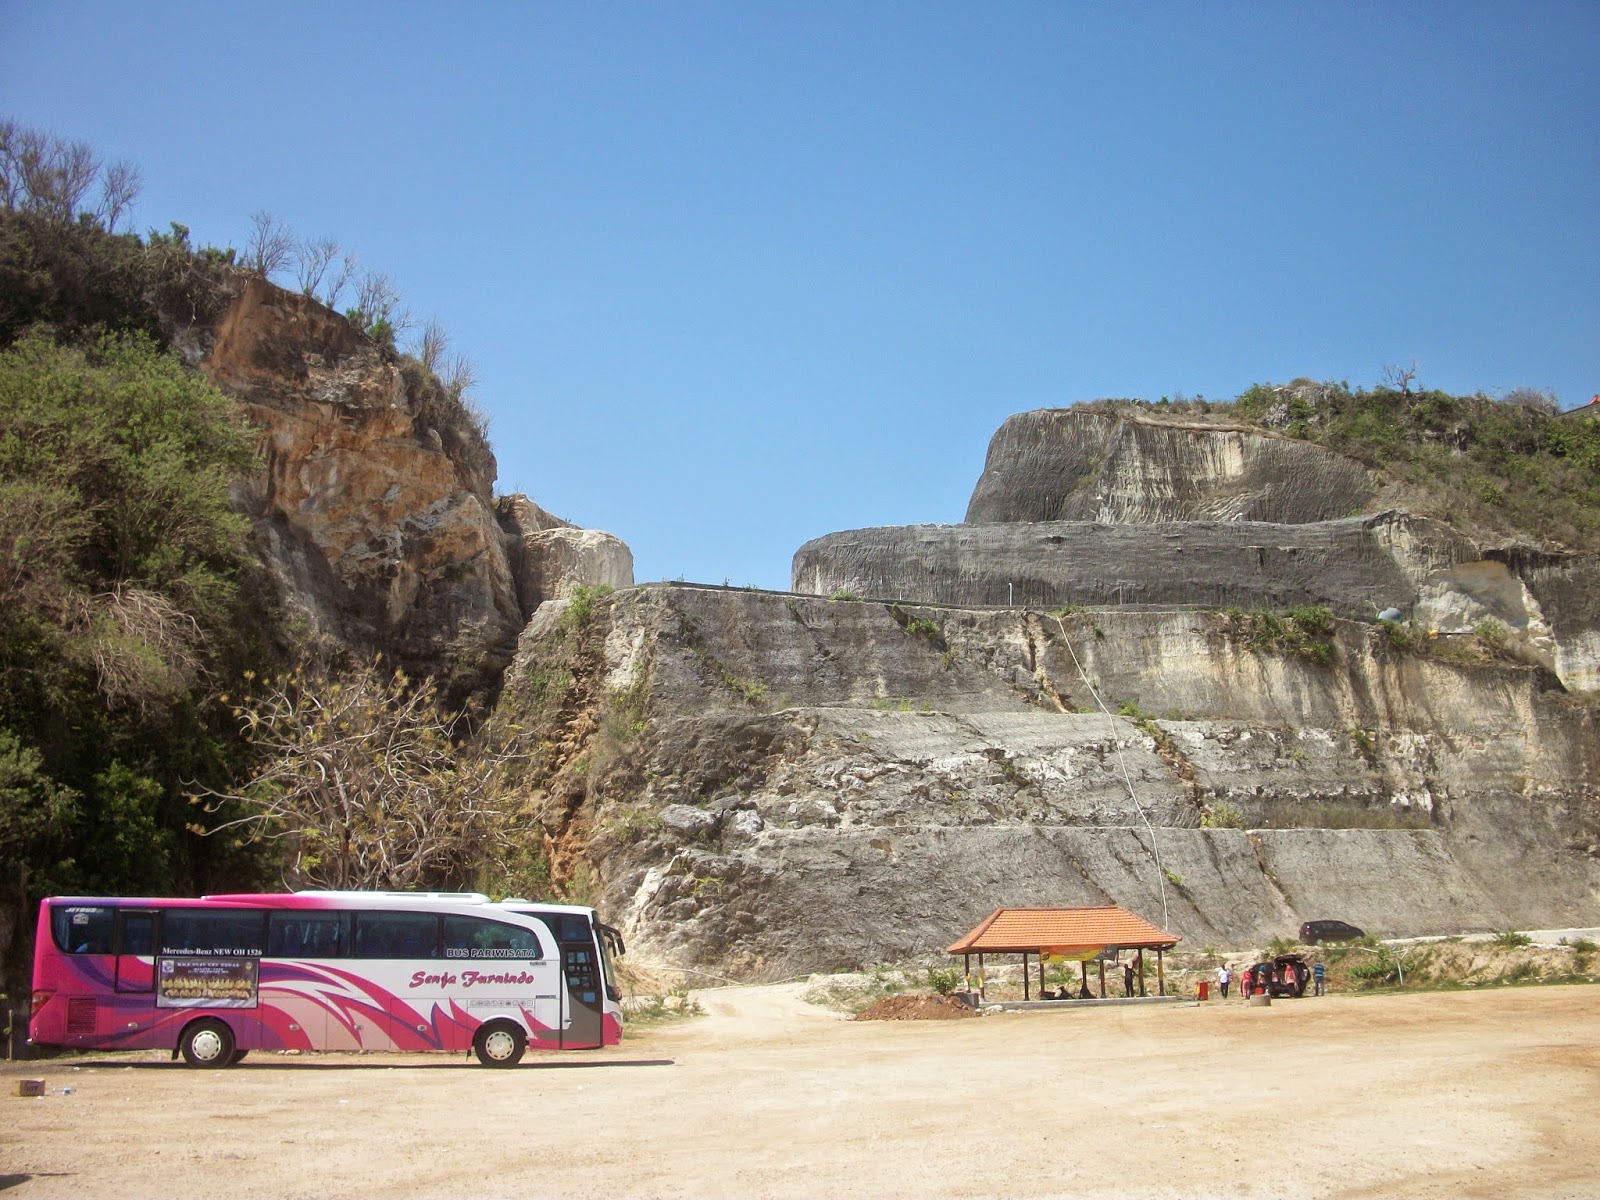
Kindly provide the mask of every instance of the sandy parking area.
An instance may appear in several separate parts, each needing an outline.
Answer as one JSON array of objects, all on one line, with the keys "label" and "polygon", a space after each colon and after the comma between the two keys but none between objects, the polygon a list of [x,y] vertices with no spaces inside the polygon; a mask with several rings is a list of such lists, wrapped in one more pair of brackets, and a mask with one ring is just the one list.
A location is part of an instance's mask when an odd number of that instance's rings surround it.
[{"label": "sandy parking area", "polygon": [[[1250,1008],[1240,1002],[1002,1014],[966,1021],[857,1023],[808,1005],[795,986],[700,992],[707,1017],[641,1034],[606,1052],[532,1058],[514,1071],[491,1071],[453,1058],[402,1056],[255,1057],[228,1072],[195,1072],[151,1054],[0,1067],[0,1188],[9,1200],[55,1197],[441,1197],[835,1196],[1398,1197],[1596,1197],[1600,1183],[1600,988],[1572,986],[1384,997],[1331,996]],[[44,1076],[53,1092],[42,1100],[17,1098],[15,1080]]]}]

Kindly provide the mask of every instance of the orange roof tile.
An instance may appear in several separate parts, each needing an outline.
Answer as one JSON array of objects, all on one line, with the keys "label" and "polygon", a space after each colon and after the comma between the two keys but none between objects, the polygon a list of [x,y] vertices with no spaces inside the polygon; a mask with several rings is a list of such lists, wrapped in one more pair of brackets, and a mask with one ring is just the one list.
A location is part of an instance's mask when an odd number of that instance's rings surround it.
[{"label": "orange roof tile", "polygon": [[1110,905],[1086,908],[1001,908],[946,950],[950,954],[986,952],[1036,952],[1042,949],[1082,949],[1112,945],[1133,948],[1172,948],[1180,939],[1120,907]]}]

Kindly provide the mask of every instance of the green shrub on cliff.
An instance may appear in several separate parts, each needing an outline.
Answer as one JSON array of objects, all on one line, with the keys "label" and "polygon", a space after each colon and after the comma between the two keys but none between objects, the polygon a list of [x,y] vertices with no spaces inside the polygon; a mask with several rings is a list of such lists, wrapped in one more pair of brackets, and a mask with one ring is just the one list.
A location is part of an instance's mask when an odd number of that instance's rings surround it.
[{"label": "green shrub on cliff", "polygon": [[1335,656],[1333,615],[1329,609],[1319,606],[1303,606],[1280,611],[1256,610],[1248,612],[1235,608],[1217,611],[1214,615],[1218,618],[1224,636],[1258,653],[1269,652],[1290,654],[1323,666],[1331,664]]},{"label": "green shrub on cliff", "polygon": [[1287,385],[1256,384],[1238,397],[1229,414],[1344,453],[1377,470],[1383,483],[1399,486],[1411,508],[1500,534],[1527,534],[1582,549],[1600,549],[1600,418],[1559,414],[1549,395],[1520,388],[1497,400],[1483,394],[1457,397],[1441,391],[1386,387],[1352,390],[1347,383],[1319,383],[1302,379]]},{"label": "green shrub on cliff", "polygon": [[106,334],[85,348],[58,345],[41,331],[0,352],[0,777],[0,857],[35,897],[45,888],[111,892],[176,891],[248,876],[247,858],[227,843],[201,850],[185,830],[191,815],[182,793],[186,781],[226,777],[241,745],[206,694],[243,654],[241,576],[248,561],[248,525],[230,506],[230,488],[254,463],[252,439],[238,422],[232,402],[140,333]]}]

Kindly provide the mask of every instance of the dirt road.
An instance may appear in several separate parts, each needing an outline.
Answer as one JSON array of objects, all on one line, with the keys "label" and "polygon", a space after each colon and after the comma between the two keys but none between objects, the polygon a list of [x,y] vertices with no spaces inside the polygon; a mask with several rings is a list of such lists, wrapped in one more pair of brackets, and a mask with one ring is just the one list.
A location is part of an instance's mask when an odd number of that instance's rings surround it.
[{"label": "dirt road", "polygon": [[[150,1054],[0,1067],[0,1188],[9,1200],[55,1197],[319,1197],[1053,1197],[1541,1197],[1600,1196],[1600,989],[1580,985],[1389,997],[1332,996],[1251,1008],[1240,1002],[991,1015],[968,1021],[855,1023],[801,1002],[794,986],[700,992],[707,1017],[637,1035],[605,1053],[533,1058],[513,1071],[493,1071],[452,1058],[375,1056],[255,1057],[228,1072],[196,1072]],[[46,1077],[51,1095],[18,1099],[15,1080]]]}]

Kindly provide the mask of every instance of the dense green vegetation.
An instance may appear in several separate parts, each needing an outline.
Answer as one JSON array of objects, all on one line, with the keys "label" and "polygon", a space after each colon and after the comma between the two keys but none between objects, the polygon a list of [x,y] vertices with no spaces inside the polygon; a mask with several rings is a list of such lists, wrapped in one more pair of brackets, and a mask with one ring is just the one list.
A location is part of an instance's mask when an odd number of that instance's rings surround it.
[{"label": "dense green vegetation", "polygon": [[[116,228],[137,190],[137,173],[120,163],[106,168],[87,147],[0,121],[0,964],[0,989],[25,1000],[35,901],[49,893],[180,894],[314,881],[319,844],[300,835],[284,758],[307,759],[286,721],[274,720],[270,685],[308,657],[316,661],[296,699],[314,707],[363,681],[390,703],[369,724],[381,734],[423,728],[435,777],[451,781],[451,797],[492,763],[459,751],[453,713],[437,710],[434,690],[291,628],[275,613],[248,520],[233,507],[235,490],[262,469],[236,404],[183,362],[171,342],[177,331],[217,320],[248,271],[265,277],[298,261],[303,292],[333,304],[346,281],[356,287],[351,319],[387,349],[403,322],[398,293],[382,275],[354,275],[353,260],[327,241],[296,246],[276,223],[260,220],[246,251],[192,247],[184,226],[142,237]],[[472,367],[458,356],[446,362],[444,333],[430,324],[414,354],[397,358],[418,415],[469,462],[487,457],[480,415],[466,402]],[[417,876],[387,883],[459,886],[470,869],[458,845],[420,855]]]},{"label": "dense green vegetation", "polygon": [[24,876],[26,891],[171,891],[176,880],[197,887],[249,870],[249,861],[223,843],[197,851],[183,789],[193,781],[224,777],[241,750],[229,719],[205,699],[216,679],[235,671],[250,648],[240,643],[249,527],[230,507],[229,488],[254,465],[250,439],[228,399],[140,333],[103,333],[89,345],[58,344],[40,331],[0,351],[0,846],[0,854]]},{"label": "dense green vegetation", "polygon": [[1553,543],[1580,550],[1600,550],[1600,419],[1588,414],[1559,414],[1553,397],[1521,388],[1498,400],[1485,395],[1455,396],[1436,390],[1411,390],[1410,381],[1371,390],[1301,379],[1286,385],[1256,384],[1232,402],[1162,401],[1143,407],[1248,423],[1322,445],[1363,462],[1376,471],[1396,505],[1440,517],[1464,529]]}]

